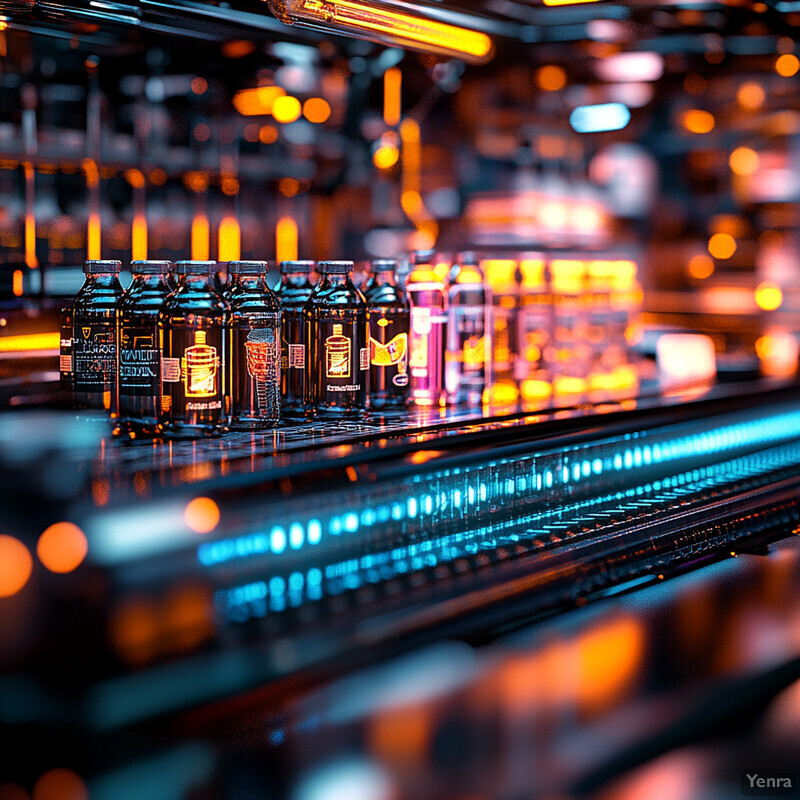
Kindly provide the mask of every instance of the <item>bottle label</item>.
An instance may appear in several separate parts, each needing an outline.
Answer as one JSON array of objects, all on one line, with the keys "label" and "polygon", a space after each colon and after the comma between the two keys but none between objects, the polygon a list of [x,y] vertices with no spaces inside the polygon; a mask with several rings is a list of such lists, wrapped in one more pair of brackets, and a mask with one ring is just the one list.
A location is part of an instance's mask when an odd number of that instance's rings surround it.
[{"label": "bottle label", "polygon": [[280,317],[276,314],[263,314],[245,319],[236,323],[233,330],[234,365],[234,417],[241,416],[276,419],[279,411],[281,359],[280,350]]},{"label": "bottle label", "polygon": [[160,395],[161,353],[157,345],[156,331],[151,327],[132,326],[120,329],[119,376],[120,394],[143,397],[154,397]]},{"label": "bottle label", "polygon": [[349,378],[351,374],[351,358],[352,340],[348,337],[341,335],[342,325],[334,325],[334,335],[325,338],[326,364],[326,374],[328,378]]},{"label": "bottle label", "polygon": [[306,361],[305,354],[305,345],[301,344],[288,344],[288,368],[295,369],[304,369]]},{"label": "bottle label", "polygon": [[281,390],[284,408],[297,410],[303,405],[306,386],[306,354],[305,327],[301,312],[293,309],[283,309],[282,317],[281,356]]},{"label": "bottle label", "polygon": [[172,358],[164,357],[161,364],[162,370],[162,381],[165,383],[179,383],[181,380],[181,362],[180,358]]},{"label": "bottle label", "polygon": [[73,341],[73,362],[76,387],[82,390],[108,388],[107,384],[114,381],[116,376],[116,356],[115,323],[109,321],[76,326],[76,335]]},{"label": "bottle label", "polygon": [[206,398],[213,397],[218,393],[219,369],[220,362],[217,349],[205,342],[205,337],[196,336],[194,344],[186,349],[184,355],[181,359],[181,375],[184,385],[184,391],[187,398]]}]

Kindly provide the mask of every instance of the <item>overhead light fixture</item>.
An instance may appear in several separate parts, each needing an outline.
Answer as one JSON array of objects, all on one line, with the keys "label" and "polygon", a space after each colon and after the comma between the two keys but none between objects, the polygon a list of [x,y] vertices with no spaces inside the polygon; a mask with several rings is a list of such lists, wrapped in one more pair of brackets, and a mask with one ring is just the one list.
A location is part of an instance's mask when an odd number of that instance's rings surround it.
[{"label": "overhead light fixture", "polygon": [[442,8],[430,9],[428,14],[419,6],[400,0],[382,0],[375,2],[352,0],[268,0],[269,8],[282,22],[332,33],[336,32],[379,43],[446,55],[477,63],[488,61],[494,54],[493,40],[484,32],[467,27],[470,16]]}]

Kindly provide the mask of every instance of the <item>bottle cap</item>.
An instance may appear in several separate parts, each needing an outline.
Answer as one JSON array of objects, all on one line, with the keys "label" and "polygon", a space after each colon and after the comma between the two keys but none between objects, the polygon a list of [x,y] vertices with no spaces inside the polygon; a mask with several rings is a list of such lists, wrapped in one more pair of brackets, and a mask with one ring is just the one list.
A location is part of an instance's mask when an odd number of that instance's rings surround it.
[{"label": "bottle cap", "polygon": [[411,252],[409,256],[409,263],[412,265],[428,265],[432,263],[434,256],[434,250],[417,250]]},{"label": "bottle cap", "polygon": [[388,259],[375,259],[371,261],[371,272],[374,273],[389,271],[395,272],[398,267],[398,263],[396,260]]},{"label": "bottle cap", "polygon": [[193,275],[210,275],[217,271],[217,262],[211,261],[190,261],[180,261],[176,262],[175,266],[177,274],[182,275],[192,274]]},{"label": "bottle cap", "polygon": [[354,263],[351,261],[323,261],[318,263],[318,271],[324,275],[332,274],[345,275],[351,273],[354,268]]},{"label": "bottle cap", "polygon": [[232,275],[238,275],[242,274],[249,275],[260,275],[265,273],[267,269],[267,262],[263,261],[232,261],[228,263],[228,272]]},{"label": "bottle cap", "polygon": [[119,274],[121,267],[121,262],[117,260],[88,260],[84,262],[83,270],[84,274]]},{"label": "bottle cap", "polygon": [[294,261],[282,261],[280,264],[280,273],[284,275],[295,274],[309,274],[314,268],[316,262],[307,260],[301,261],[296,260]]},{"label": "bottle cap", "polygon": [[130,263],[131,273],[136,274],[148,275],[157,274],[166,275],[170,273],[172,266],[171,261],[157,260],[137,260]]}]

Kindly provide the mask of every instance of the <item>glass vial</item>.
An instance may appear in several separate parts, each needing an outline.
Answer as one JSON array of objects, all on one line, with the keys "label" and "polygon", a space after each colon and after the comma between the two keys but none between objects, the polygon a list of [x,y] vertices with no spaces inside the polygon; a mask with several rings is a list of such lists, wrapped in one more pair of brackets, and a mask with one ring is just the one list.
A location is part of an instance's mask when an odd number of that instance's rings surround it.
[{"label": "glass vial", "polygon": [[519,391],[515,378],[514,366],[519,350],[517,334],[519,301],[517,262],[512,259],[490,259],[484,262],[485,273],[491,290],[492,302],[490,317],[492,334],[492,365],[493,379],[490,392],[490,402],[499,407],[508,407],[516,404],[519,398]]},{"label": "glass vial", "polygon": [[281,390],[281,415],[290,418],[303,418],[306,412],[305,400],[306,396],[306,367],[308,352],[304,316],[304,309],[314,290],[310,275],[315,266],[315,261],[285,261],[280,264],[281,280],[275,290],[280,302],[282,318],[281,329],[281,357],[280,368]]},{"label": "glass vial", "polygon": [[396,278],[397,262],[393,260],[373,260],[363,290],[369,308],[370,350],[370,390],[369,397],[370,407],[374,409],[404,406],[407,400],[409,380],[408,371],[408,336],[410,321],[409,305],[405,292],[397,285]]},{"label": "glass vial", "polygon": [[79,409],[103,409],[110,412],[117,385],[116,322],[117,305],[123,292],[119,279],[121,263],[116,261],[89,260],[84,265],[85,281],[75,298],[72,308],[72,361],[74,406]]},{"label": "glass vial", "polygon": [[309,385],[308,404],[313,413],[323,416],[351,418],[360,416],[367,407],[369,372],[369,314],[365,298],[352,282],[353,261],[327,261],[319,263],[320,280],[306,306],[305,313],[307,338],[311,345],[307,372]]},{"label": "glass vial", "polygon": [[280,414],[280,365],[281,319],[280,302],[268,286],[266,280],[267,263],[258,261],[236,261],[228,263],[230,314],[233,358],[231,367],[232,395],[231,428],[243,430],[275,426]]},{"label": "glass vial", "polygon": [[444,389],[444,365],[447,318],[445,289],[443,284],[434,271],[431,263],[433,251],[416,251],[410,255],[411,270],[406,282],[406,290],[410,303],[409,363],[410,369],[410,399],[418,405],[425,406],[443,405],[445,400]]},{"label": "glass vial", "polygon": [[158,320],[159,312],[171,291],[169,283],[170,261],[131,261],[132,282],[118,305],[117,321],[119,364],[118,410],[119,418],[117,433],[124,436],[155,435],[161,431],[161,350],[159,341]]},{"label": "glass vial", "polygon": [[527,254],[519,263],[521,286],[518,335],[519,349],[515,363],[515,372],[523,401],[530,403],[539,401],[552,395],[551,375],[546,365],[546,356],[551,346],[553,327],[553,302],[549,269],[544,254]]},{"label": "glass vial", "polygon": [[229,307],[214,288],[215,261],[183,261],[176,264],[179,281],[178,287],[167,299],[159,315],[159,328],[162,353],[162,413],[164,433],[175,438],[217,435],[222,431],[226,420],[226,370],[230,362],[226,352],[227,343],[226,328]]},{"label": "glass vial", "polygon": [[484,276],[475,253],[460,253],[451,271],[447,292],[447,304],[448,314],[445,382],[448,404],[481,406],[486,388],[490,383],[491,336],[489,319],[491,307],[490,293],[486,285]]}]

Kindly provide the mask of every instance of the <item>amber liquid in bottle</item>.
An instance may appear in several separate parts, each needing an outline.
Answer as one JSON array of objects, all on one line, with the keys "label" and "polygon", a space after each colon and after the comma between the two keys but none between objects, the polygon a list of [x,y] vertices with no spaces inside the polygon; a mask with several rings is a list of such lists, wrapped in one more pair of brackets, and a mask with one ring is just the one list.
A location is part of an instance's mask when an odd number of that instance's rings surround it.
[{"label": "amber liquid in bottle", "polygon": [[280,376],[281,384],[281,415],[286,418],[301,418],[306,415],[307,373],[307,364],[309,352],[304,315],[304,309],[314,290],[310,275],[315,263],[311,261],[287,261],[280,264],[281,280],[275,291],[280,303],[282,317],[281,328]]},{"label": "amber liquid in bottle", "polygon": [[309,387],[308,406],[313,414],[324,417],[357,418],[363,414],[367,405],[369,386],[369,330],[368,325],[369,315],[365,299],[352,282],[353,262],[321,262],[319,267],[322,278],[308,302],[305,311],[307,336],[312,345],[308,370]]},{"label": "amber liquid in bottle", "polygon": [[116,319],[117,305],[122,294],[122,288],[119,282],[120,261],[87,261],[84,266],[85,282],[76,297],[72,307],[73,326],[72,350],[73,394],[75,408],[111,411],[117,385]]},{"label": "amber liquid in bottle", "polygon": [[267,285],[265,275],[267,264],[263,262],[231,262],[228,267],[232,282],[228,297],[231,309],[232,363],[232,382],[233,394],[231,428],[245,430],[277,425],[280,414],[280,355],[281,317],[279,300]]},{"label": "amber liquid in bottle", "polygon": [[168,281],[170,263],[163,261],[143,261],[131,263],[132,283],[120,301],[117,318],[119,367],[118,409],[119,421],[115,434],[134,438],[138,435],[150,436],[160,434],[162,397],[161,386],[161,350],[159,342],[158,315],[171,291]]},{"label": "amber liquid in bottle", "polygon": [[162,419],[165,436],[186,438],[217,435],[222,432],[227,421],[226,373],[230,360],[226,353],[228,306],[213,287],[214,262],[177,262],[180,281],[177,290],[168,297],[159,315],[159,326],[162,351]]},{"label": "amber liquid in bottle", "polygon": [[409,382],[408,366],[409,360],[409,335],[410,315],[408,302],[404,291],[396,284],[397,261],[376,260],[372,262],[369,277],[362,288],[370,311],[370,389],[369,400],[370,408],[378,410],[386,408],[404,406],[407,402]]}]

